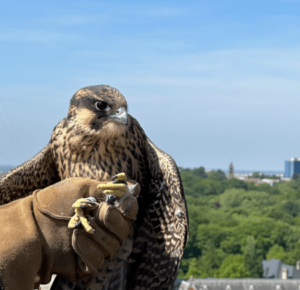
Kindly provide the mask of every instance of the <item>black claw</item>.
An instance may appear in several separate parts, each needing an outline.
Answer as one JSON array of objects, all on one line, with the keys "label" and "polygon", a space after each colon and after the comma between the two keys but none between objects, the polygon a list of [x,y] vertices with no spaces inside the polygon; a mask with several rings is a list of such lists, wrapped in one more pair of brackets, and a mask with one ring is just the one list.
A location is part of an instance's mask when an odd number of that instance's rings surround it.
[{"label": "black claw", "polygon": [[78,227],[81,223],[80,218],[79,220],[75,225],[74,224],[75,228],[79,228]]},{"label": "black claw", "polygon": [[91,202],[97,203],[96,202],[98,201],[93,197],[87,197],[86,199],[90,201]]},{"label": "black claw", "polygon": [[123,184],[127,185],[127,182],[123,180],[115,180],[114,179],[113,184]]},{"label": "black claw", "polygon": [[109,195],[107,195],[106,198],[106,202],[111,205],[115,204],[114,203],[117,199],[115,195],[111,194]]},{"label": "black claw", "polygon": [[118,177],[118,173],[117,175],[115,175],[110,179],[113,181]]}]

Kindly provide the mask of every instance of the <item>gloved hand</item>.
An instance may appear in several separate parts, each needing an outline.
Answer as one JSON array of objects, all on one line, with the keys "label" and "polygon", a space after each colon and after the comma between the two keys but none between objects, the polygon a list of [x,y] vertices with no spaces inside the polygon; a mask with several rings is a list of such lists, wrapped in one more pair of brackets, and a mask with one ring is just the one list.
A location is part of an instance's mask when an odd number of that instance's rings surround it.
[{"label": "gloved hand", "polygon": [[[54,273],[64,277],[73,282],[78,281],[96,272],[101,266],[106,258],[112,257],[132,231],[131,223],[136,217],[138,209],[136,198],[140,189],[139,185],[135,183],[136,187],[131,187],[135,182],[128,182],[129,191],[112,204],[105,201],[106,196],[101,189],[97,189],[99,181],[83,178],[73,178],[65,180],[41,190],[26,198],[18,200],[7,205],[0,207],[0,218],[2,226],[0,237],[0,271],[4,284],[5,290],[15,290],[19,289],[32,290],[36,281],[35,288],[39,283],[44,284],[49,282],[52,274]],[[94,196],[93,206],[88,206],[83,208],[84,217],[93,231],[89,233],[81,223],[74,229],[68,229],[68,224],[75,212],[72,206],[78,199],[82,201]]]},{"label": "gloved hand", "polygon": [[[95,274],[103,263],[105,258],[112,258],[123,242],[131,232],[131,222],[135,220],[138,210],[138,204],[135,196],[139,193],[140,189],[138,184],[128,186],[125,174],[122,173],[115,176],[112,182],[98,184],[97,188],[106,195],[106,202],[97,203],[93,197],[80,199],[75,202],[72,207],[75,208],[75,214],[71,219],[68,226],[70,228],[75,228],[77,224],[82,224],[82,229],[74,230],[72,240],[72,244],[73,248],[80,258],[79,266],[83,273],[91,274]],[[99,245],[102,250],[99,252]],[[97,243],[92,243],[91,239]]]}]

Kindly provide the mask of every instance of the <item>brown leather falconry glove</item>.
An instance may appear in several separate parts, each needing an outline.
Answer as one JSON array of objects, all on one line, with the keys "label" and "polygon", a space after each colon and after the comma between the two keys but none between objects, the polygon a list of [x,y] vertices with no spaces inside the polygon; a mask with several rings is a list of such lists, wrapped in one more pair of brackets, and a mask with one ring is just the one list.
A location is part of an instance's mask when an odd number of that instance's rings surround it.
[{"label": "brown leather falconry glove", "polygon": [[[83,178],[72,178],[63,181],[39,191],[34,192],[32,196],[15,201],[0,208],[1,229],[0,234],[0,270],[5,290],[31,290],[41,284],[45,284],[49,282],[52,274],[57,274],[64,277],[73,282],[81,280],[96,272],[101,266],[106,258],[112,257],[121,246],[123,241],[132,233],[131,222],[136,218],[138,207],[135,196],[139,195],[140,187],[136,182],[128,182],[128,189],[125,194],[116,201],[112,197],[107,201],[102,189],[97,189],[99,181]],[[77,219],[79,214],[75,215],[75,230],[71,220],[78,204],[84,215]],[[71,206],[75,203],[75,209]],[[89,227],[93,228],[88,232]]]}]

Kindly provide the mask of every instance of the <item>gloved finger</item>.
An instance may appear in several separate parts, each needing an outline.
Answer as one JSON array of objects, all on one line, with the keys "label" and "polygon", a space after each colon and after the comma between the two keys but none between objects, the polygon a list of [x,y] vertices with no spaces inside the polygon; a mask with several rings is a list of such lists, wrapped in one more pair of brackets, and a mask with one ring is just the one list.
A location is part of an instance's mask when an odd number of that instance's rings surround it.
[{"label": "gloved finger", "polygon": [[116,235],[110,232],[104,227],[99,225],[97,222],[96,218],[90,218],[90,223],[94,231],[92,238],[94,241],[98,243],[100,247],[104,249],[106,253],[106,258],[108,257],[109,258],[113,257],[116,252],[119,248],[121,244],[120,241]]},{"label": "gloved finger", "polygon": [[136,197],[130,194],[127,196],[126,196],[124,200],[117,205],[117,208],[122,212],[124,217],[132,221],[136,220],[137,215],[138,211],[138,203]]},{"label": "gloved finger", "polygon": [[97,273],[97,271],[102,265],[105,259],[105,252],[94,240],[83,233],[79,230],[75,229],[73,232],[72,241],[72,245],[74,250],[80,258],[83,263],[78,262],[79,267],[82,272],[90,274],[93,273]]},{"label": "gloved finger", "polygon": [[99,205],[99,208],[96,213],[96,216],[100,222],[101,223],[110,231],[112,232],[122,241],[126,239],[131,231],[131,223],[123,217],[123,216],[119,209],[105,202],[104,202]]}]

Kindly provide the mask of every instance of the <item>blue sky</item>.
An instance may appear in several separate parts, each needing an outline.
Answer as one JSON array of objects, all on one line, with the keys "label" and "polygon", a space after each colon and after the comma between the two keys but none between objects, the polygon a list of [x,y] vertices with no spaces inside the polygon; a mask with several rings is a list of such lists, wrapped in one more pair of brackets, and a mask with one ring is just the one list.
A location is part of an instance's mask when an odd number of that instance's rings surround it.
[{"label": "blue sky", "polygon": [[224,0],[172,1],[55,1],[0,1],[0,164],[17,165],[32,157],[48,143],[53,128],[67,113],[70,98],[81,87],[99,84],[108,84],[120,90],[128,101],[130,113],[137,118],[152,141],[175,158],[178,165],[185,167],[227,168],[232,160],[236,169],[283,170],[283,161],[293,156],[300,157],[300,0],[228,1]]}]

